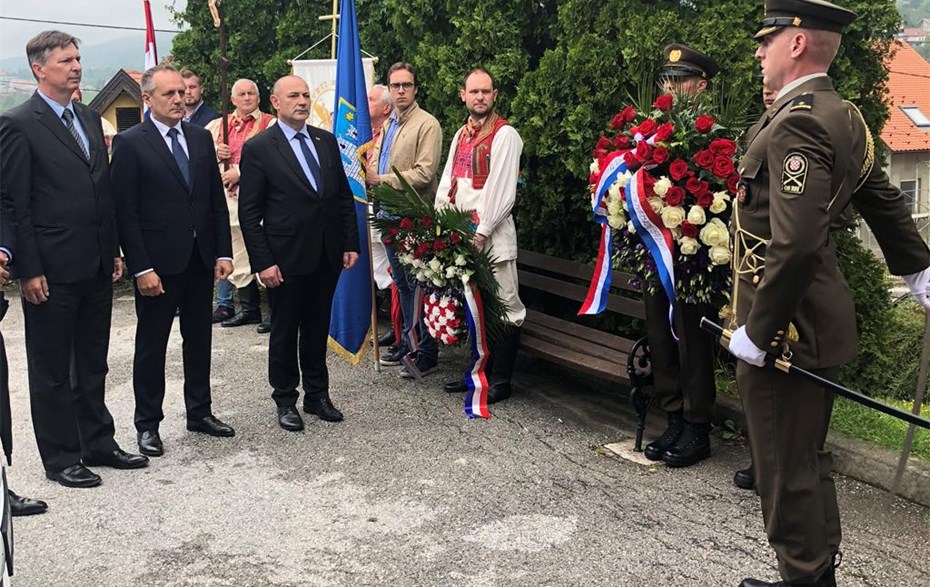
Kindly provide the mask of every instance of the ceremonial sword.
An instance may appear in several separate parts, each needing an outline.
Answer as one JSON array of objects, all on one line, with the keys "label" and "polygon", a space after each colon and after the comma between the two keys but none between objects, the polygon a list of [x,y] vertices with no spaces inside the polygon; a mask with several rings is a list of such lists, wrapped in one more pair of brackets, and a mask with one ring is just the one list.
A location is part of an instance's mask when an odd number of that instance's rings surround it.
[{"label": "ceremonial sword", "polygon": [[[790,362],[771,353],[767,353],[765,361],[767,365],[789,374],[797,375],[814,383],[837,395],[911,424],[930,430],[930,420],[879,401],[859,392],[852,390],[804,369],[796,366]],[[702,316],[700,323],[701,328],[729,341],[734,332]]]}]

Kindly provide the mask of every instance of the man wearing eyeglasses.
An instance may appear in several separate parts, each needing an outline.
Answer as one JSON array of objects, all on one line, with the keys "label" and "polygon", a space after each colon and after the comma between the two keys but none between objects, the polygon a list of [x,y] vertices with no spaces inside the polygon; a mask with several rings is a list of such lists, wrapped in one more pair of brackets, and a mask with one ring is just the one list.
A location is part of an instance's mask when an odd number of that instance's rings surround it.
[{"label": "man wearing eyeglasses", "polygon": [[[395,108],[384,125],[366,175],[369,186],[385,184],[401,190],[401,183],[391,169],[395,167],[419,194],[430,201],[434,201],[438,185],[438,172],[442,143],[442,130],[437,119],[419,107],[416,101],[417,89],[416,72],[410,63],[399,62],[391,66],[388,72],[388,86]],[[409,332],[413,323],[416,281],[397,260],[395,249],[386,245],[393,278],[400,294],[405,333]],[[438,347],[421,322],[418,327],[419,337],[419,349],[414,361],[422,376],[436,371]],[[381,362],[385,365],[399,365],[401,359],[409,353],[405,338],[400,347],[382,357]],[[400,376],[407,378],[414,377],[406,368]]]}]

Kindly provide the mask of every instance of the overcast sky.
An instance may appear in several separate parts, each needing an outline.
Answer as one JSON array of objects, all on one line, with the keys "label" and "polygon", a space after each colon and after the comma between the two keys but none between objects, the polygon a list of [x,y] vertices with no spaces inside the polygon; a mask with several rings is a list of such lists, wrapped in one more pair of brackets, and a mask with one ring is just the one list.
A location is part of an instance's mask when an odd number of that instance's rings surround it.
[{"label": "overcast sky", "polygon": [[[76,23],[99,24],[145,28],[143,0],[0,0],[0,17],[14,17]],[[23,22],[0,19],[0,58],[23,55],[26,42],[38,32],[48,29],[61,29],[73,34],[82,40],[82,45],[92,45],[122,37],[138,35],[140,32],[59,24]],[[172,6],[179,10],[186,6],[188,0],[151,0],[153,21],[156,29],[176,30],[177,26],[170,20],[170,12],[167,7]]]}]

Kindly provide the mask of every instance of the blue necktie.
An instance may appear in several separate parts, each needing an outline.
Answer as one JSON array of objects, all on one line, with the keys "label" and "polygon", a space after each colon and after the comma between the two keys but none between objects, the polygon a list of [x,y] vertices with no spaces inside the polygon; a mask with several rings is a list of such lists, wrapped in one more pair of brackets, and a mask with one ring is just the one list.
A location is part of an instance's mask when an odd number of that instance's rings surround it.
[{"label": "blue necktie", "polygon": [[175,128],[170,128],[167,133],[171,140],[171,150],[185,183],[188,187],[190,186],[189,167],[189,160],[180,143],[179,138],[179,131]]},{"label": "blue necktie", "polygon": [[307,144],[307,137],[301,132],[296,135],[296,137],[300,142],[300,146],[309,170],[318,193],[322,193],[321,170],[319,164]]}]

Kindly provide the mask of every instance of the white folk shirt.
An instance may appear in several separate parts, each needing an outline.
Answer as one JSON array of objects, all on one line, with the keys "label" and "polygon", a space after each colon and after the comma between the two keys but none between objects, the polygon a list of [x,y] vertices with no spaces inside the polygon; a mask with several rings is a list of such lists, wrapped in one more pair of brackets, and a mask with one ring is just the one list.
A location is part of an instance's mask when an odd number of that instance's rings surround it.
[{"label": "white folk shirt", "polygon": [[472,188],[472,178],[457,178],[458,186],[455,195],[455,204],[450,203],[449,192],[453,182],[452,173],[462,127],[453,137],[451,147],[439,185],[435,202],[436,209],[455,205],[460,210],[475,210],[480,221],[476,232],[488,238],[484,249],[499,262],[516,259],[518,246],[512,211],[516,197],[516,192],[523,142],[517,131],[508,124],[498,130],[492,141],[489,173],[483,188],[479,190]]}]

